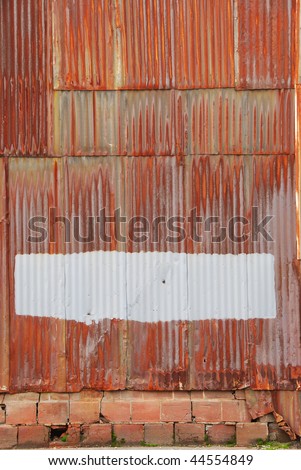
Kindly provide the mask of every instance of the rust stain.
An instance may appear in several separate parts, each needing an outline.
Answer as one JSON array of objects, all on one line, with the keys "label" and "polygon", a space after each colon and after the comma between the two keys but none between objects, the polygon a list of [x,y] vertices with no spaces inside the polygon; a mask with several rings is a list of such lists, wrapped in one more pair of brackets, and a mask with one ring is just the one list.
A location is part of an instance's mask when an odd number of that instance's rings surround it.
[{"label": "rust stain", "polygon": [[48,80],[52,81],[47,73],[47,55],[49,39],[47,35],[47,0],[27,0],[2,0],[0,4],[0,39],[2,46],[0,66],[0,155],[45,155],[47,151],[47,98]]},{"label": "rust stain", "polygon": [[294,86],[295,74],[295,60],[294,56],[295,44],[296,0],[276,0],[272,2],[264,0],[251,0],[245,1],[235,0],[235,48],[236,52],[235,75],[235,86],[240,89],[290,88]]}]

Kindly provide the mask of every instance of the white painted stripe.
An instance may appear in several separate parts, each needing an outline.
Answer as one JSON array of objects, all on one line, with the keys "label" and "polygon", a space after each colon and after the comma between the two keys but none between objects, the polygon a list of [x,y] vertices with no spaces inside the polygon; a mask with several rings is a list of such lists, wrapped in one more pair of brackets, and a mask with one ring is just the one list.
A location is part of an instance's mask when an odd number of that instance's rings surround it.
[{"label": "white painted stripe", "polygon": [[17,255],[15,262],[15,306],[17,315],[24,315],[72,319],[89,324],[93,321],[98,322],[105,318],[128,319],[143,322],[182,320],[276,318],[275,282],[274,275],[274,257],[269,254],[244,254],[236,255],[168,253],[161,252],[133,253],[99,251],[86,253],[59,255],[39,254]]}]

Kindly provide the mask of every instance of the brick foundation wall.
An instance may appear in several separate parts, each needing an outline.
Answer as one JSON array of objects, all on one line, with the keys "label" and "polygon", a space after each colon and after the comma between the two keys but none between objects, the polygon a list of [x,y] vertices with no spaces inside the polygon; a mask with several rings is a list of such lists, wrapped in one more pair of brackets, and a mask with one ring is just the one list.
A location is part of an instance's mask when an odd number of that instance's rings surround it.
[{"label": "brick foundation wall", "polygon": [[40,393],[0,394],[0,448],[22,448],[80,446],[159,445],[219,444],[245,446],[254,444],[258,439],[288,441],[290,437],[277,427],[273,414],[268,412],[263,416],[254,420],[249,413],[244,391],[229,391],[156,392],[124,391],[104,392],[85,391],[78,393]]}]

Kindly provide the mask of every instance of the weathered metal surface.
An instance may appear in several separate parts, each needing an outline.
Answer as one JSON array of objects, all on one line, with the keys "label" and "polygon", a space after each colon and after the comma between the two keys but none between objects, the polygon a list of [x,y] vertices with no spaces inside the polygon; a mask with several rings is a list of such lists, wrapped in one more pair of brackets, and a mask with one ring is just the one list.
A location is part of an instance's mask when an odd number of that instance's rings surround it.
[{"label": "weathered metal surface", "polygon": [[53,112],[54,120],[54,129],[53,150],[55,155],[171,155],[175,153],[174,142],[174,91],[164,91],[159,91],[95,92],[55,92]]},{"label": "weathered metal surface", "polygon": [[233,21],[233,0],[219,0],[215,1],[197,0],[174,0],[174,28],[176,76],[175,83],[177,88],[209,88],[234,87],[234,44]]},{"label": "weathered metal surface", "polygon": [[[66,387],[66,327],[64,319],[56,319],[54,314],[52,318],[43,318],[28,316],[19,316],[15,314],[15,283],[14,278],[15,258],[17,254],[44,253],[64,253],[65,249],[62,227],[59,223],[52,227],[51,231],[43,241],[38,241],[43,234],[30,231],[28,226],[31,217],[37,216],[49,218],[50,207],[59,207],[64,214],[64,186],[62,169],[62,162],[54,159],[26,158],[9,158],[9,165],[9,251],[10,323],[10,352],[10,391],[26,390],[55,391],[64,391]],[[36,290],[43,289],[47,292],[48,283],[56,283],[55,272],[51,270],[50,263],[47,279],[37,280]],[[28,296],[34,296],[36,292],[23,289],[24,300]],[[30,234],[39,239],[29,241]],[[30,276],[35,276],[35,272],[30,272]]]},{"label": "weathered metal surface", "polygon": [[[11,327],[27,334],[11,336],[11,388],[15,390],[45,388],[74,391],[84,388],[116,389],[127,387],[137,389],[229,389],[250,386],[255,389],[295,389],[299,387],[301,376],[300,320],[299,315],[299,288],[293,262],[296,256],[294,238],[295,216],[294,183],[294,156],[192,156],[188,157],[97,157],[56,160],[11,160],[9,170],[11,259],[10,263]],[[96,253],[101,251],[110,254],[107,276],[93,264],[92,257],[64,258],[63,264],[67,321],[58,312],[43,319],[45,312],[15,312],[16,282],[22,285],[22,270],[15,270],[17,253]],[[253,255],[250,266],[256,275],[245,293],[244,275],[230,286],[231,300],[227,297],[229,288],[226,279],[221,283],[214,263],[206,271],[208,286],[220,283],[219,294],[225,301],[217,305],[213,287],[200,302],[199,314],[193,306],[193,287],[194,269],[190,269],[189,258],[199,253],[218,256]],[[50,234],[57,236],[54,243],[27,243],[28,221],[31,215],[47,214],[50,207],[56,207],[56,216],[66,216],[68,221],[52,223]],[[142,267],[137,259],[125,257],[124,276],[118,261],[114,272],[114,259],[118,260],[122,252],[128,255],[148,254],[157,266],[163,256],[165,269],[149,268],[148,262]],[[268,269],[263,261],[267,255],[274,257],[275,297],[277,310],[269,316],[270,290]],[[267,225],[267,234],[272,240],[264,240],[261,233],[255,238],[254,229],[267,216],[273,216]],[[182,254],[187,275],[171,278],[174,264],[180,262],[175,254]],[[192,209],[203,222],[198,228],[203,239],[196,240],[190,220]],[[133,226],[143,218],[151,224],[145,239]],[[23,272],[23,284],[29,286],[35,276],[28,265]],[[234,313],[245,299],[249,306],[247,317],[242,312]],[[57,271],[50,268],[47,283],[58,282]],[[87,310],[90,301],[83,299],[87,292],[91,292],[91,311],[79,312],[80,304]],[[120,297],[115,305],[114,292],[121,292],[125,285],[125,305]],[[102,300],[100,317],[93,306],[98,295]],[[24,289],[23,305],[34,305],[27,300],[28,290],[34,295],[34,289]],[[109,221],[105,226],[100,214],[103,208]],[[219,313],[221,306],[229,306],[229,315]],[[235,266],[230,264],[229,278],[235,276]],[[176,230],[170,225],[171,217],[180,229]],[[231,225],[234,216],[245,217]],[[104,228],[111,239],[104,239]],[[85,264],[92,262],[88,272]],[[113,291],[111,299],[106,293]]]},{"label": "weathered metal surface", "polygon": [[285,391],[287,392],[280,391],[272,392],[273,405],[278,413],[285,417],[285,419],[295,433],[299,436],[301,435],[301,391]]},{"label": "weathered metal surface", "polygon": [[[115,210],[120,209],[120,215],[124,215],[124,172],[122,158],[111,157],[109,158],[96,158],[68,159],[65,164],[66,214],[71,224],[71,237],[67,249],[67,253],[91,252],[101,250],[107,252],[124,250],[124,244],[116,239],[116,229],[117,223]],[[67,352],[67,390],[73,391],[89,387],[100,389],[119,389],[125,387],[126,375],[126,350],[127,334],[126,311],[118,311],[125,319],[114,319],[112,313],[113,299],[102,295],[101,305],[107,312],[106,319],[89,325],[73,320],[67,322],[66,332]],[[103,294],[102,285],[119,287],[122,282],[122,273],[117,270],[111,275],[113,267],[108,266],[106,277],[101,277],[100,270],[94,279],[84,279],[84,269],[73,272],[74,279],[79,278],[83,291],[86,282],[92,282],[100,294]],[[82,237],[89,237],[88,242],[80,242],[76,232],[76,224],[78,224],[78,234]],[[102,216],[114,218],[104,226]],[[71,295],[80,297],[80,293],[73,290]],[[96,217],[101,217],[98,224]],[[104,210],[101,216],[100,210]]]},{"label": "weathered metal surface", "polygon": [[55,92],[53,109],[54,125],[53,151],[55,155],[127,155],[140,156],[144,155],[207,154],[289,154],[294,152],[294,102],[295,90],[269,90],[240,92],[232,89],[224,90],[154,91],[88,92],[84,91],[70,92]]},{"label": "weathered metal surface", "polygon": [[241,92],[230,89],[222,90],[200,90],[178,91],[175,95],[176,146],[178,152],[188,155],[199,154],[286,154],[294,153],[294,90],[275,90],[247,91]]},{"label": "weathered metal surface", "polygon": [[[297,275],[293,266],[293,260],[296,256],[295,245],[294,156],[266,156],[248,157],[224,157],[193,157],[190,172],[186,175],[189,179],[188,207],[196,207],[198,215],[204,220],[209,216],[218,215],[218,221],[212,221],[212,227],[208,233],[203,233],[203,245],[190,241],[186,250],[222,253],[272,253],[275,257],[275,282],[277,309],[277,316],[275,320],[249,320],[247,324],[235,322],[224,325],[235,327],[234,333],[224,331],[220,345],[207,360],[214,360],[214,364],[211,368],[219,378],[226,382],[215,382],[216,388],[223,388],[233,373],[233,386],[242,386],[244,371],[248,371],[249,377],[244,379],[246,384],[250,379],[252,388],[265,389],[296,387],[300,376],[300,344],[299,289]],[[194,355],[198,359],[192,368],[198,388],[212,387],[213,377],[198,375],[199,366],[204,368],[201,357],[206,358],[206,349],[212,350],[212,340],[216,330],[211,331],[214,321],[204,338],[204,344],[200,341],[200,356]],[[238,236],[249,235],[244,242],[234,243],[229,236],[212,244],[211,230],[217,236],[223,235],[222,227],[228,228],[231,233],[229,222],[233,216],[244,216],[249,223],[238,231]],[[273,241],[266,242],[260,234],[258,241],[252,240],[252,219],[260,221],[267,215],[273,216],[266,228]],[[231,357],[238,365],[231,364],[232,373],[224,376],[218,368],[223,363]],[[198,330],[191,342],[195,343],[203,330]],[[258,207],[258,214],[252,213],[252,207]],[[262,277],[257,282],[266,282]],[[283,227],[292,227],[288,231]],[[218,344],[219,335],[215,338]],[[288,336],[290,341],[285,341]]]},{"label": "weathered metal surface", "polygon": [[234,0],[235,57],[235,84],[238,89],[290,88],[294,85],[295,63],[295,36],[296,0]]},{"label": "weathered metal surface", "polygon": [[210,2],[203,0],[164,0],[160,1],[120,0],[53,0],[54,88],[62,90],[155,89],[184,88],[209,88],[234,86],[233,4],[232,0],[217,0]]},{"label": "weathered metal surface", "polygon": [[48,66],[47,56],[49,40],[47,36],[47,0],[2,0],[0,4],[0,37],[1,49],[0,72],[0,154],[9,155],[42,155],[46,153],[47,145],[47,79],[50,83],[50,76],[47,72]]},{"label": "weathered metal surface", "polygon": [[8,214],[7,181],[7,162],[5,158],[0,158],[0,256],[1,260],[0,273],[0,341],[0,390],[8,390],[9,386],[9,300],[8,277]]},{"label": "weathered metal surface", "polygon": [[297,224],[296,229],[297,249],[297,253],[298,259],[301,259],[301,87],[297,85],[296,88],[296,106],[295,110],[296,114],[296,135],[295,142],[296,164],[296,212]]}]

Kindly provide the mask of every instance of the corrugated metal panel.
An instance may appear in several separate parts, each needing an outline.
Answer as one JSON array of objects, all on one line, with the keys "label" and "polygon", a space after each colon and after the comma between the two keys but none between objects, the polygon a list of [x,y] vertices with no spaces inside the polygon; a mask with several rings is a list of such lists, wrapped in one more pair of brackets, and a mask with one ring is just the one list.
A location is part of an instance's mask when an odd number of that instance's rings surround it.
[{"label": "corrugated metal panel", "polygon": [[47,0],[2,0],[0,4],[0,41],[2,45],[0,65],[0,154],[11,155],[41,155],[46,153],[47,143],[47,76],[48,61],[47,56],[48,51],[47,40]]},{"label": "corrugated metal panel", "polygon": [[0,301],[0,390],[8,390],[9,384],[9,296],[8,273],[8,215],[7,180],[7,163],[6,159],[2,158],[0,160],[0,256],[1,260],[0,273],[1,284]]},{"label": "corrugated metal panel", "polygon": [[53,149],[55,155],[169,155],[174,154],[174,91],[171,91],[84,92],[54,92],[54,142]]},{"label": "corrugated metal panel", "polygon": [[294,85],[295,47],[295,27],[296,5],[295,0],[234,0],[235,7],[234,11],[235,35],[235,83],[237,88],[246,89],[283,88],[290,88]]},{"label": "corrugated metal panel", "polygon": [[[79,159],[71,158],[66,161],[65,168],[66,192],[66,213],[71,223],[71,241],[67,246],[68,253],[94,252],[100,250],[107,252],[124,250],[125,244],[118,240],[116,231],[118,214],[116,210],[120,209],[120,216],[124,215],[124,176],[123,159],[114,157],[106,158],[83,158]],[[121,320],[116,318],[112,311],[112,298],[103,295],[102,303],[103,311],[107,311],[106,319],[88,325],[75,319],[67,322],[66,332],[67,350],[67,391],[75,391],[84,388],[109,389],[119,389],[125,387],[126,374],[126,352],[127,338],[126,311],[119,311]],[[100,271],[91,269],[90,273],[95,273],[95,278],[84,277],[87,270],[83,269],[73,272],[75,286],[81,285],[83,292],[85,284],[95,285],[94,294],[97,290],[103,293],[103,286],[112,287],[117,290],[122,289],[123,277],[121,272],[117,268],[118,263],[113,262],[114,266],[107,266],[106,278],[102,277]],[[80,294],[71,286],[69,304],[79,298]],[[104,216],[114,218],[104,226]],[[91,237],[85,242],[79,242],[80,237]],[[119,300],[114,314],[120,307]],[[100,222],[97,223],[96,217],[100,217]],[[99,213],[104,209],[105,214]]]},{"label": "corrugated metal panel", "polygon": [[55,155],[141,155],[206,154],[277,154],[294,153],[294,90],[266,90],[254,92],[242,92],[227,90],[156,91],[88,92],[55,92],[53,113],[54,119],[54,142],[53,149]]},{"label": "corrugated metal panel", "polygon": [[[159,223],[159,216],[162,221],[174,216],[184,217],[184,176],[183,161],[171,157],[145,158],[126,158],[126,212],[128,220],[135,220],[139,221],[141,217],[145,217],[149,223],[149,236],[145,239],[135,235],[133,223],[127,226],[128,243],[127,250],[132,253],[146,252],[150,253],[159,252],[166,253],[170,260],[172,253],[185,253],[185,240],[174,243],[168,239],[169,231],[166,223]],[[189,388],[189,381],[188,368],[189,363],[188,322],[184,318],[180,321],[173,321],[173,307],[178,303],[183,305],[183,296],[187,295],[187,287],[181,284],[183,277],[175,282],[172,293],[174,301],[167,305],[162,316],[161,321],[153,323],[143,323],[135,321],[128,321],[127,386],[136,389],[170,389]],[[150,279],[144,286],[144,296],[152,301],[153,308],[161,303],[159,297],[163,293],[161,289],[154,292],[153,283]],[[145,282],[145,275],[137,268],[141,267],[134,263],[127,274],[133,277],[134,281],[139,282],[140,276]],[[149,314],[146,320],[150,321],[153,315]],[[168,283],[162,286],[167,287]]]},{"label": "corrugated metal panel", "polygon": [[172,88],[174,83],[174,48],[175,50],[173,25],[174,21],[174,7],[173,0],[156,0],[151,2],[136,0],[116,0],[117,10],[116,26],[119,30],[119,46],[120,56],[115,58],[120,61],[120,67],[122,75],[121,83],[119,87],[131,89],[149,89]]},{"label": "corrugated metal panel", "polygon": [[272,392],[273,405],[274,405],[276,412],[285,417],[286,422],[290,425],[295,433],[299,436],[301,435],[301,391],[294,391],[288,392],[278,391],[276,392]]},{"label": "corrugated metal panel", "polygon": [[[233,387],[251,386],[258,389],[295,388],[300,377],[300,364],[301,360],[300,339],[299,296],[297,274],[292,267],[295,254],[294,229],[295,225],[294,198],[294,156],[282,156],[226,157],[192,157],[187,161],[186,188],[190,188],[187,194],[187,208],[196,208],[196,214],[202,218],[203,224],[200,228],[203,239],[201,243],[192,240],[192,228],[188,226],[188,252],[223,253],[272,253],[275,258],[277,318],[273,319],[241,321],[231,320],[226,322],[221,320],[198,322],[192,323],[189,344],[199,345],[191,361],[191,386],[197,388],[223,389],[229,387],[231,382]],[[252,207],[258,207],[258,222],[262,221],[266,215],[272,215],[273,219],[267,226],[268,231],[274,242],[265,242],[260,235],[259,242],[252,241],[250,234],[252,223]],[[229,221],[234,216],[243,216],[249,221],[239,235],[249,235],[245,242],[238,243],[232,242],[229,236]],[[207,216],[218,216],[219,220],[211,220],[211,231],[204,231]],[[212,233],[222,239],[212,243]],[[239,283],[235,295],[238,299],[241,292]]]},{"label": "corrugated metal panel", "polygon": [[263,252],[270,252],[275,254],[275,266],[277,301],[277,314],[276,321],[269,321],[253,320],[250,325],[251,341],[253,345],[251,354],[252,360],[252,388],[265,389],[290,389],[299,387],[301,374],[301,345],[300,341],[301,333],[300,310],[300,278],[298,281],[298,271],[295,264],[296,252],[295,183],[295,156],[289,157],[276,157],[268,159],[259,156],[254,175],[254,188],[253,205],[259,208],[258,215],[260,221],[267,212],[274,216],[271,234],[274,240],[273,244],[266,242],[261,236],[258,241],[253,243],[252,251]]},{"label": "corrugated metal panel", "polygon": [[210,2],[203,0],[158,0],[154,1],[124,0],[53,0],[54,89],[65,90],[151,89],[188,88],[234,87],[233,5],[233,0],[217,0]]},{"label": "corrugated metal panel", "polygon": [[296,209],[297,225],[296,229],[297,239],[297,253],[298,259],[301,259],[301,87],[297,85],[296,88],[296,105],[295,109],[296,115],[296,131],[295,142],[296,164]]},{"label": "corrugated metal panel", "polygon": [[284,154],[294,153],[294,91],[274,91],[270,90],[241,92],[230,89],[222,90],[177,91],[175,98],[176,146],[177,151],[186,155],[197,154]]},{"label": "corrugated metal panel", "polygon": [[234,44],[233,21],[233,0],[217,0],[213,1],[199,0],[174,0],[174,15],[175,33],[174,31],[176,74],[175,82],[177,88],[207,88],[234,87]]},{"label": "corrugated metal panel", "polygon": [[[30,218],[36,216],[48,218],[50,207],[57,208],[60,215],[64,214],[64,186],[62,170],[62,162],[55,159],[25,158],[10,158],[9,163],[9,205],[10,223],[9,227],[10,247],[9,277],[10,285],[10,331],[14,332],[10,337],[10,391],[30,390],[49,391],[64,391],[66,387],[66,351],[65,342],[66,328],[64,319],[57,319],[54,311],[53,317],[46,318],[16,315],[15,308],[15,284],[14,280],[15,264],[15,256],[19,254],[42,253],[61,253],[65,252],[63,225],[59,223],[53,225],[48,237],[41,241],[29,240],[29,236],[40,237],[41,233],[31,232],[29,224]],[[51,269],[50,263],[46,281],[42,283],[37,279],[36,289],[47,289],[48,283],[56,284],[56,271]],[[24,296],[25,306],[27,295],[35,296],[35,292],[25,289],[19,294]],[[29,274],[29,279],[24,279],[25,284],[35,277],[35,268]],[[41,223],[37,223],[36,227],[45,227],[41,218]]]},{"label": "corrugated metal panel", "polygon": [[91,89],[97,90],[106,89],[131,88],[135,89],[148,88],[170,88],[172,76],[172,63],[173,59],[172,42],[173,36],[171,19],[172,7],[170,0],[150,2],[109,0],[53,0],[54,56],[54,83],[55,89]]},{"label": "corrugated metal panel", "polygon": [[[127,387],[137,389],[229,389],[250,386],[256,389],[295,389],[300,379],[301,346],[300,342],[299,293],[297,274],[294,270],[295,246],[294,156],[192,156],[185,159],[172,157],[146,157],[70,158],[65,160],[64,184],[62,165],[51,161],[11,160],[10,167],[11,258],[10,281],[12,291],[11,328],[20,333],[11,337],[11,386],[12,390],[47,388],[63,390],[65,382],[65,360],[67,364],[66,390],[75,391],[84,388],[115,389]],[[64,260],[64,309],[43,319],[44,312],[32,313],[26,292],[34,293],[34,289],[25,289],[23,301],[16,304],[18,316],[14,312],[15,292],[14,271],[19,285],[29,285],[36,278],[29,268],[15,271],[15,254],[44,253],[69,253]],[[199,253],[210,256],[247,256],[245,267],[249,281],[243,282],[244,275],[239,276],[232,257],[229,269],[231,299],[227,298],[229,288],[227,278],[214,262],[208,264],[207,276],[208,289],[196,317],[194,281],[200,277],[199,266],[194,268],[188,260]],[[58,235],[57,243],[27,243],[29,215],[47,214],[49,207],[57,207],[57,215],[66,214],[70,222],[70,243],[63,223],[52,224]],[[274,216],[266,228],[273,241],[255,240],[250,237],[251,227],[268,215]],[[190,220],[192,208],[202,219],[201,242],[194,239]],[[138,237],[133,225],[143,218],[150,222],[149,237]],[[112,240],[103,240],[104,222],[96,219],[104,207],[111,219],[106,225]],[[234,216],[245,217],[244,230],[232,229],[230,223]],[[106,252],[111,260],[107,269],[95,261]],[[119,296],[117,305],[107,293],[121,292],[123,288],[124,304]],[[51,269],[47,270],[50,286],[59,279]],[[179,229],[173,241],[170,222],[171,216]],[[275,264],[275,273],[269,276],[268,255]],[[102,291],[101,314],[93,306]],[[127,223],[122,220],[123,233],[118,235],[120,224],[117,219],[126,215]],[[233,234],[250,236],[240,242],[233,240]],[[118,261],[124,252],[122,273]],[[29,305],[29,316],[25,316],[24,305]],[[223,235],[221,240],[213,240],[219,233]],[[216,299],[216,283],[221,299]],[[243,312],[243,303],[247,301],[247,311]],[[88,311],[79,312],[80,304]],[[256,277],[260,283],[249,282]]]}]

